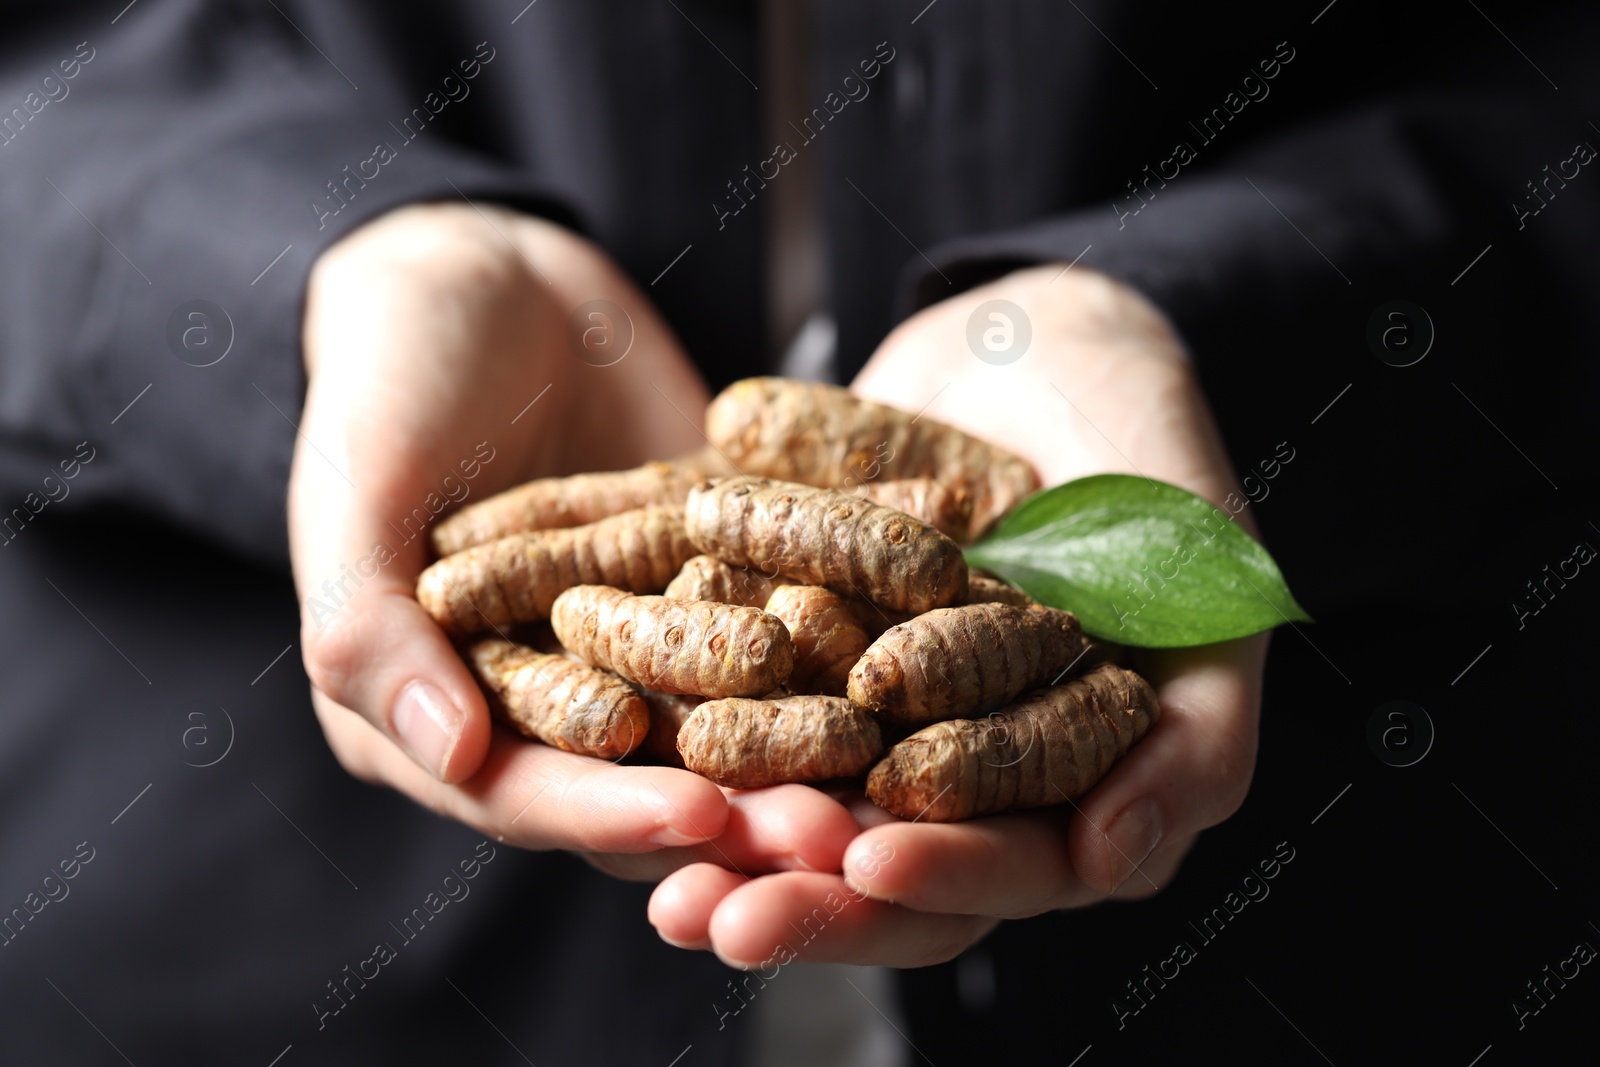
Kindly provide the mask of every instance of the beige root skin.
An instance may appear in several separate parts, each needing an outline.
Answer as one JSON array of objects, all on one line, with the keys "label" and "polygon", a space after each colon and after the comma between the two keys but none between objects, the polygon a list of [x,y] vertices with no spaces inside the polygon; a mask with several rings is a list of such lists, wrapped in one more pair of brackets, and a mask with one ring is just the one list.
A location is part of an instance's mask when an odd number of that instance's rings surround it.
[{"label": "beige root skin", "polygon": [[709,701],[696,709],[679,731],[678,747],[686,767],[722,786],[745,789],[860,775],[883,751],[880,729],[871,716],[842,698],[812,695],[763,700],[731,699]]},{"label": "beige root skin", "polygon": [[875,803],[901,818],[948,822],[1012,810],[1061,804],[1087,793],[1159,718],[1160,708],[1152,688],[1135,673],[1107,664],[1076,680],[1033,693],[983,720],[957,719],[929,725],[893,746],[867,777],[867,795]]},{"label": "beige root skin", "polygon": [[823,586],[843,596],[858,595],[889,611],[919,613],[960,601],[967,594],[967,567],[959,546],[945,535],[906,514],[837,491],[759,478],[738,477],[701,482],[690,492],[685,518],[689,538],[700,550],[731,564],[777,574],[799,584]]},{"label": "beige root skin", "polygon": [[655,505],[681,505],[693,484],[705,476],[702,463],[651,462],[629,470],[538,479],[466,506],[434,525],[431,535],[433,546],[441,557],[517,533],[582,526],[629,511]]},{"label": "beige root skin", "polygon": [[1026,593],[998,579],[986,575],[970,574],[968,592],[965,603],[969,604],[988,603],[1000,603],[1023,608],[1039,606],[1037,602]]},{"label": "beige root skin", "polygon": [[755,696],[772,691],[788,679],[795,658],[792,640],[782,621],[759,609],[708,602],[674,600],[659,596],[634,596],[608,586],[580,585],[563,592],[554,602],[551,624],[563,646],[589,664],[607,669],[642,687],[672,694],[695,694],[710,697]]},{"label": "beige root skin", "polygon": [[683,724],[704,699],[698,696],[671,694],[646,689],[639,692],[648,707],[650,726],[640,750],[659,762],[680,768],[685,765],[677,748],[677,738]]},{"label": "beige root skin", "polygon": [[646,704],[632,688],[616,676],[559,655],[546,654],[496,637],[474,641],[467,653],[477,678],[490,695],[497,711],[523,735],[565,751],[607,759],[617,759],[639,746],[647,738],[651,723]]},{"label": "beige root skin", "polygon": [[929,477],[866,482],[860,487],[859,495],[871,502],[901,511],[937,529],[959,543],[966,543],[970,538],[974,500],[965,488],[949,488]]},{"label": "beige root skin", "polygon": [[996,602],[934,610],[884,632],[850,670],[847,694],[853,702],[878,714],[885,721],[903,725],[917,725],[955,717],[976,717],[994,710],[1023,693],[1054,682],[1082,651],[1083,641],[1078,621],[1071,613],[1044,607],[1019,608]]},{"label": "beige root skin", "polygon": [[851,668],[868,646],[867,634],[844,598],[820,586],[779,586],[765,605],[766,611],[782,620],[789,630],[795,646],[795,664],[788,686],[795,692],[843,696]]},{"label": "beige root skin", "polygon": [[731,566],[711,555],[698,555],[686,562],[680,572],[667,587],[663,595],[673,599],[712,601],[761,608],[781,583],[777,578],[749,568]]},{"label": "beige root skin", "polygon": [[931,419],[860,399],[838,386],[764,377],[736,382],[721,393],[706,411],[706,429],[709,440],[741,471],[820,486],[844,486],[871,478],[930,478],[946,486],[959,486],[972,495],[973,511],[969,534],[975,538],[1039,486],[1038,477],[1026,459]]},{"label": "beige root skin", "polygon": [[460,635],[547,618],[559,593],[580,584],[604,584],[639,593],[660,592],[696,551],[686,536],[681,507],[659,506],[628,512],[580,527],[517,534],[446,557],[427,568],[418,579],[417,601],[449,633]]}]

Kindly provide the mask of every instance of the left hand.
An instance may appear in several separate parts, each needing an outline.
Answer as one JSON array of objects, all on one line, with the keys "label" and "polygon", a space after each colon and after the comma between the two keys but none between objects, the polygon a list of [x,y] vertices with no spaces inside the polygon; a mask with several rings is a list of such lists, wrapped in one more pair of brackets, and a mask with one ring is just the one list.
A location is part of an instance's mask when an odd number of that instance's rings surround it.
[{"label": "left hand", "polygon": [[[713,950],[730,965],[746,967],[796,959],[915,967],[949,960],[992,930],[1002,920],[1117,898],[1147,897],[1169,882],[1200,831],[1227,819],[1243,803],[1254,769],[1266,635],[1210,646],[1130,655],[1127,661],[1154,685],[1163,711],[1157,726],[1094,789],[1072,805],[948,824],[905,823],[859,798],[841,797],[863,830],[845,849],[841,872],[792,870],[749,879],[709,863],[695,863],[667,876],[651,897],[650,921],[672,943]],[[1180,485],[1220,505],[1238,486],[1181,341],[1161,314],[1137,292],[1091,271],[1050,266],[1022,270],[923,310],[891,333],[852,386],[858,394],[911,411],[920,410],[1029,458],[1047,486],[1103,471],[1134,473]],[[977,359],[966,343],[968,318],[991,298],[1012,301],[1031,319],[1032,341],[1022,358],[1000,367]],[[825,935],[799,936],[818,909],[829,918]],[[1255,534],[1248,508],[1236,519]]]}]

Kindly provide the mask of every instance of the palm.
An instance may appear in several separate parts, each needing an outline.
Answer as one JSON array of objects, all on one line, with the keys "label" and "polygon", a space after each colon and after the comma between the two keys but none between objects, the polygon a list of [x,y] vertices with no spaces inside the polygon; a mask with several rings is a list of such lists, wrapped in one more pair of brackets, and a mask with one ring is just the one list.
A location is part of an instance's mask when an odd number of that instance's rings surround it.
[{"label": "palm", "polygon": [[[545,223],[499,210],[456,205],[404,208],[355,232],[319,260],[308,299],[305,346],[310,386],[289,488],[291,546],[303,613],[303,647],[317,712],[332,750],[353,774],[390,785],[429,807],[517,845],[608,853],[635,853],[698,842],[762,817],[733,818],[721,790],[691,774],[664,768],[619,767],[541,747],[490,726],[483,698],[450,643],[412,598],[417,575],[428,560],[426,538],[410,535],[442,508],[440,497],[483,496],[535,476],[629,464],[693,447],[706,391],[663,324],[616,267],[586,243]],[[598,297],[628,308],[637,337],[625,361],[607,369],[587,366],[567,345],[567,320],[578,303]],[[339,580],[344,596],[331,614],[316,610],[324,583]],[[390,550],[371,564],[376,543]]]}]

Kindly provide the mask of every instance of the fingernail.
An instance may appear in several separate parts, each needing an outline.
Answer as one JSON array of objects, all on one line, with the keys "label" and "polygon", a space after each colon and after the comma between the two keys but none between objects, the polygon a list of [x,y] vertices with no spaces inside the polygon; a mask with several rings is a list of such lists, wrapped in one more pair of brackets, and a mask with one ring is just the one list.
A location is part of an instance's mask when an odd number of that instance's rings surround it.
[{"label": "fingernail", "polygon": [[465,724],[465,714],[458,708],[437,688],[423,681],[412,681],[402,688],[396,702],[392,717],[395,733],[416,761],[442,780],[446,766]]},{"label": "fingernail", "polygon": [[1115,888],[1119,888],[1135,875],[1136,870],[1148,859],[1160,842],[1163,832],[1161,810],[1155,801],[1146,798],[1129,805],[1113,820],[1106,834],[1115,854],[1113,870],[1126,866],[1126,872],[1117,879]]},{"label": "fingernail", "polygon": [[648,836],[648,840],[652,843],[662,847],[683,847],[702,843],[707,839],[702,835],[697,834],[693,835],[686,834],[669,825],[659,827]]}]

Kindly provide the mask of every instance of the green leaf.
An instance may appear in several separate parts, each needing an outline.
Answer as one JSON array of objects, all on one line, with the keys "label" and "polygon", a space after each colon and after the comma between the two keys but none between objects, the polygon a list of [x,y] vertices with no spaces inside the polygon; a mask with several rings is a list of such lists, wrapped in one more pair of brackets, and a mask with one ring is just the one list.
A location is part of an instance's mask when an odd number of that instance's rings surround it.
[{"label": "green leaf", "polygon": [[1130,475],[1108,474],[1083,478],[1040,492],[1015,509],[989,537],[965,550],[969,563],[1006,578],[1040,602],[1077,613],[1084,630],[1094,637],[1127,645],[1156,648],[1202,645],[1261,632],[1290,621],[1312,621],[1292,596],[1279,569],[1265,548],[1235,522],[1229,511],[1173,485]]}]

